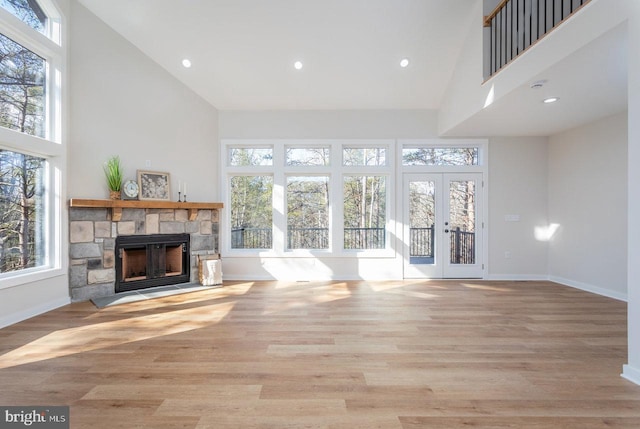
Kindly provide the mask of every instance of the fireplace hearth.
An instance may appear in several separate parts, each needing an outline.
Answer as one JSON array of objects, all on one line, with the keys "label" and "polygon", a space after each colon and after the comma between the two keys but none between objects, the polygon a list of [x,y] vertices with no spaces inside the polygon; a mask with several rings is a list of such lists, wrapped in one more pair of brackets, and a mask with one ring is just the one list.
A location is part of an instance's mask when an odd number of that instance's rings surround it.
[{"label": "fireplace hearth", "polygon": [[151,235],[139,235],[117,236],[115,245],[116,265],[115,293],[147,288],[188,282],[190,278],[189,268],[190,264],[190,234],[153,234]]}]

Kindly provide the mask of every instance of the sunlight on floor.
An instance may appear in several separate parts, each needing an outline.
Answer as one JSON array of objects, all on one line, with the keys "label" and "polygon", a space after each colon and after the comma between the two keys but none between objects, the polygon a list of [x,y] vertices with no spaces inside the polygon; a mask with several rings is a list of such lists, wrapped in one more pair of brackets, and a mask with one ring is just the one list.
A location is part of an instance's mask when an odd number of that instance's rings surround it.
[{"label": "sunlight on floor", "polygon": [[196,309],[185,309],[122,319],[114,321],[99,323],[56,331],[0,356],[0,369],[61,357],[73,354],[97,350],[143,340],[199,329],[219,322],[234,308],[236,301],[207,305],[210,310],[204,318],[195,312],[202,313],[202,305]]},{"label": "sunlight on floor", "polygon": [[[291,295],[291,300],[283,303],[278,303],[277,305],[271,304],[264,310],[263,315],[271,315],[296,309],[301,309],[312,305],[321,304],[348,298],[352,295],[348,287],[347,283],[341,282],[327,284],[323,283],[303,282],[298,282],[294,283],[277,283],[276,289],[286,290],[286,294]],[[305,299],[295,299],[296,295],[301,295]],[[308,295],[311,288],[312,294]]]},{"label": "sunlight on floor", "polygon": [[512,288],[504,287],[500,287],[493,285],[483,284],[461,283],[462,286],[473,289],[502,292],[510,292],[514,290]]},{"label": "sunlight on floor", "polygon": [[204,291],[193,292],[166,297],[159,299],[151,299],[128,304],[106,307],[95,313],[87,317],[87,320],[94,319],[99,319],[103,317],[105,313],[114,314],[126,314],[138,312],[142,310],[151,310],[164,309],[174,306],[179,306],[183,307],[190,304],[196,304],[202,302],[210,302],[216,300],[222,300],[228,298],[232,298],[246,294],[255,284],[255,282],[244,282]]}]

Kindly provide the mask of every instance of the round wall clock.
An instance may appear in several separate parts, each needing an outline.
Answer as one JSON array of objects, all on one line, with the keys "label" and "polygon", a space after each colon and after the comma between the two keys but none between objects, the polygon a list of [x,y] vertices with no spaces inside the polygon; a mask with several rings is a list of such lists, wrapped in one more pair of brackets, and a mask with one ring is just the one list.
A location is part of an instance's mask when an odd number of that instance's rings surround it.
[{"label": "round wall clock", "polygon": [[128,180],[124,183],[123,188],[123,194],[125,198],[130,199],[135,199],[138,197],[139,191],[139,187],[137,182],[133,180]]}]

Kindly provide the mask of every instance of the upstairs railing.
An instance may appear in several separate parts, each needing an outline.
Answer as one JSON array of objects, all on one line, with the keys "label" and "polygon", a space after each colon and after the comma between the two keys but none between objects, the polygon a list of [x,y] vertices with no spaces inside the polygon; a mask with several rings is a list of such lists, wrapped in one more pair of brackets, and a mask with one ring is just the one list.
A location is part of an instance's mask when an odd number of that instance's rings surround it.
[{"label": "upstairs railing", "polygon": [[591,0],[502,0],[492,12],[485,17],[484,21],[486,42],[485,40],[485,78],[490,77],[582,7]]}]

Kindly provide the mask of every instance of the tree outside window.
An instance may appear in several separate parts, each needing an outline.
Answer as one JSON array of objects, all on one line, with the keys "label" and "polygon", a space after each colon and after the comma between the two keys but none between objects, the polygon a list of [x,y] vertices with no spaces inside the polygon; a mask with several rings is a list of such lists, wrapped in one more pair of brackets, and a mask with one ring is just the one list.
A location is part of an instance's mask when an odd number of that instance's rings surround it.
[{"label": "tree outside window", "polygon": [[25,269],[43,265],[45,252],[44,247],[44,190],[43,181],[45,165],[45,159],[0,149],[0,273]]},{"label": "tree outside window", "polygon": [[364,176],[345,176],[343,188],[344,198],[344,249],[385,249],[386,181],[384,176]]},{"label": "tree outside window", "polygon": [[37,31],[43,33],[45,32],[47,20],[47,16],[46,15],[36,0],[0,0],[0,7],[5,9]]},{"label": "tree outside window", "polygon": [[45,60],[4,35],[0,34],[0,126],[38,137],[44,137],[45,123],[45,116],[44,111],[46,67]]},{"label": "tree outside window", "polygon": [[288,249],[329,249],[329,178],[325,176],[304,176],[302,177],[287,177],[287,238]]},{"label": "tree outside window", "polygon": [[272,244],[273,204],[272,200],[273,182],[273,176],[235,176],[230,178],[231,212],[231,248],[236,249],[272,249]]}]

